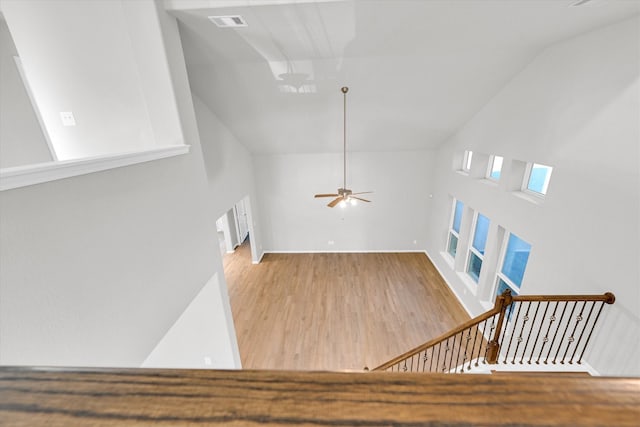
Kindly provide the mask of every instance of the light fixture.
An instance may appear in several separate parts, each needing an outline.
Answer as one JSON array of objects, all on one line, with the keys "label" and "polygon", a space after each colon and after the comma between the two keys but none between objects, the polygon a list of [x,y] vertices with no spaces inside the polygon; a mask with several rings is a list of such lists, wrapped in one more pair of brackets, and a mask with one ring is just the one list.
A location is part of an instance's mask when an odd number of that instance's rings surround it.
[{"label": "light fixture", "polygon": [[355,196],[363,194],[372,193],[371,191],[355,193],[346,187],[346,95],[349,89],[348,87],[342,87],[344,111],[343,120],[344,120],[343,135],[343,187],[338,189],[337,193],[325,194],[317,194],[313,197],[317,198],[330,197],[334,197],[336,198],[326,205],[331,208],[332,208],[339,204],[342,208],[347,205],[346,201],[351,201],[351,205],[355,205],[357,200],[365,202],[369,202],[371,201]]}]

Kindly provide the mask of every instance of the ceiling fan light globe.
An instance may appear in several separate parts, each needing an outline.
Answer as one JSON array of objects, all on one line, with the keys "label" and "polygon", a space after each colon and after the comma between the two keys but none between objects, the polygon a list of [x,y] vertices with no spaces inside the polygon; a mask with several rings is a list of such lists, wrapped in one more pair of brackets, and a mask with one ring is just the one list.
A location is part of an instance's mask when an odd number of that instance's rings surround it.
[{"label": "ceiling fan light globe", "polygon": [[352,206],[356,206],[357,204],[357,200],[354,198],[350,198],[349,200]]},{"label": "ceiling fan light globe", "polygon": [[347,205],[346,201],[343,198],[343,200],[339,202],[339,206],[342,208],[345,208]]}]

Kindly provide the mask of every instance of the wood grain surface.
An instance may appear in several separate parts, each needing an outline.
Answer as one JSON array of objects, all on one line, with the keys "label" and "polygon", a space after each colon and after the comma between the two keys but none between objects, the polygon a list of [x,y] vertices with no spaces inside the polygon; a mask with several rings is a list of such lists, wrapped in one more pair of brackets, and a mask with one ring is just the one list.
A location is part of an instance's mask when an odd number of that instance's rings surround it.
[{"label": "wood grain surface", "polygon": [[245,243],[232,254],[224,255],[225,272],[243,369],[327,370],[361,370],[365,366],[372,368],[455,327],[470,318],[424,253],[327,253],[305,254],[266,254],[259,265],[251,264],[249,246]]},{"label": "wood grain surface", "polygon": [[252,371],[158,370],[55,370],[0,367],[0,426],[77,426],[226,425],[230,426],[277,425],[339,426],[506,425],[568,425],[637,426],[640,419],[640,379],[499,375],[474,375]]}]

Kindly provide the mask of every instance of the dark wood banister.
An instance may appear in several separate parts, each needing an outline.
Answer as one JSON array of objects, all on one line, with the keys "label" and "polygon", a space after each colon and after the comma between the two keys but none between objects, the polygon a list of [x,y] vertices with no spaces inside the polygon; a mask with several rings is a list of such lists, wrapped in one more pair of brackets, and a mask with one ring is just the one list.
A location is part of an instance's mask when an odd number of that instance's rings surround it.
[{"label": "dark wood banister", "polygon": [[[488,363],[495,363],[499,350],[498,342],[500,333],[506,310],[512,303],[517,302],[554,301],[601,301],[612,305],[615,301],[615,295],[610,292],[600,295],[522,295],[512,296],[511,291],[507,289],[501,295],[497,297],[493,308],[486,312],[466,322],[446,333],[404,353],[373,369],[373,371],[383,371],[396,364],[403,361],[464,331],[478,325],[484,321],[500,313],[498,325],[495,329],[495,334],[489,343],[489,348],[487,359]],[[366,372],[370,369],[365,368]]]}]

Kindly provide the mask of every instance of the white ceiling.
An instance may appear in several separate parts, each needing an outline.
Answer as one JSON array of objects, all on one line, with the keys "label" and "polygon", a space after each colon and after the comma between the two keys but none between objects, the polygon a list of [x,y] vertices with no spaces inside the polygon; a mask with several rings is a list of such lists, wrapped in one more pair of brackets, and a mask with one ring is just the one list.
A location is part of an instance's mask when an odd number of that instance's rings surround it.
[{"label": "white ceiling", "polygon": [[[435,148],[462,126],[495,94],[545,47],[584,32],[630,17],[640,12],[640,0],[593,0],[582,7],[568,7],[576,0],[453,0],[439,1],[365,0],[361,1],[211,0],[166,0],[166,6],[179,20],[192,90],[230,129],[245,146],[255,153],[336,152],[342,149],[342,97],[339,87],[348,86],[348,150],[353,151],[378,151]],[[209,15],[243,15],[248,27],[220,29],[207,19]],[[305,73],[306,82],[282,79],[280,74]]]}]

